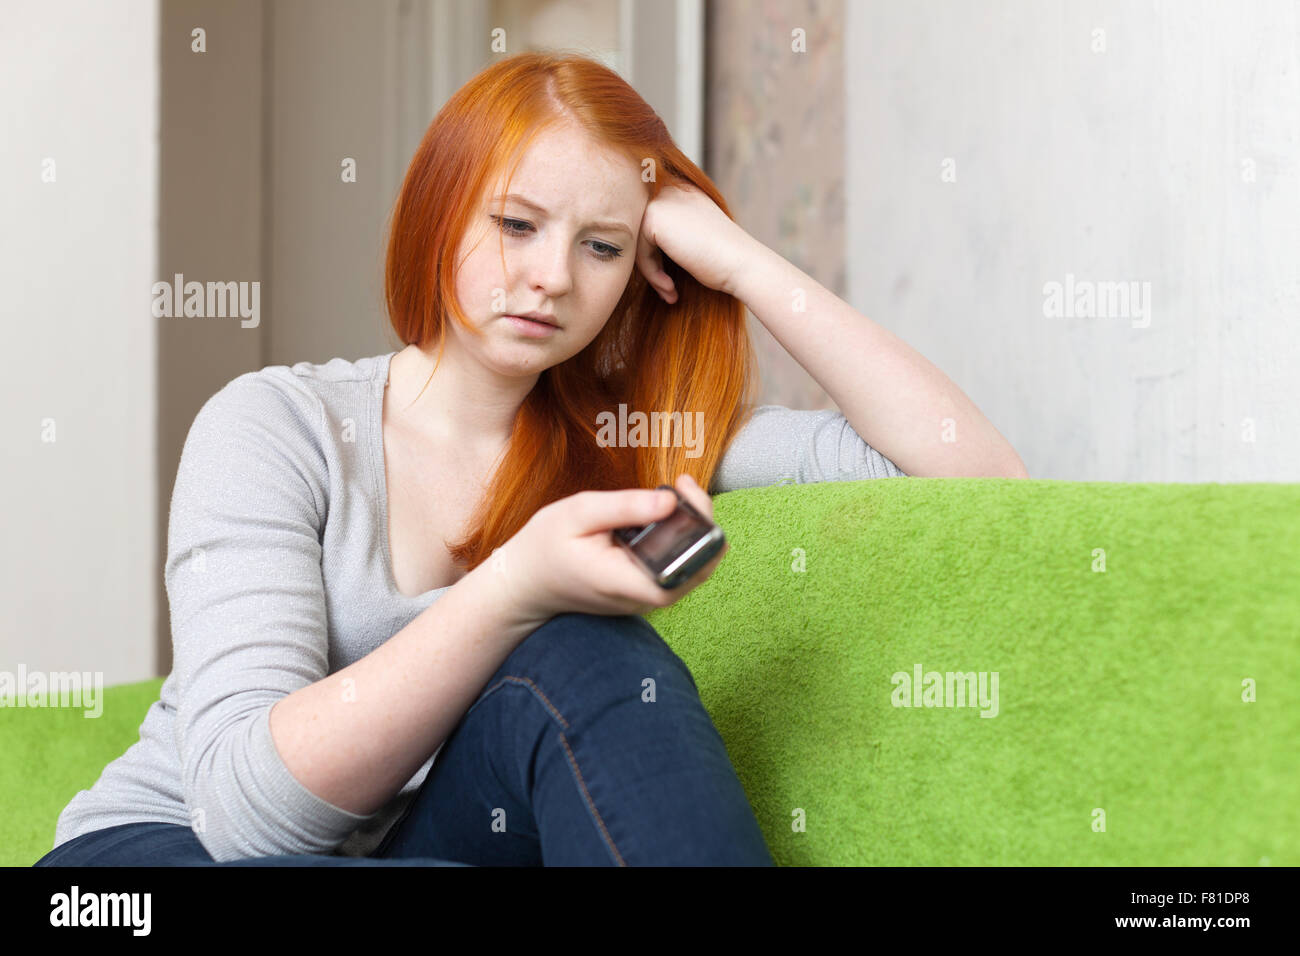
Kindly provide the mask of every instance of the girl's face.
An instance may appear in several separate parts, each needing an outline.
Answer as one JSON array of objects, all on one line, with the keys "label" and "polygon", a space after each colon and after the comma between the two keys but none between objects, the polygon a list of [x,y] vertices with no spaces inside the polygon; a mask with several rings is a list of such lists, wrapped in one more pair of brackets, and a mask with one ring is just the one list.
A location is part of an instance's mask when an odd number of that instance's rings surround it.
[{"label": "girl's face", "polygon": [[[488,191],[462,243],[456,289],[463,312],[484,334],[480,340],[464,334],[453,320],[447,325],[456,346],[486,367],[505,377],[529,377],[566,360],[586,347],[602,329],[625,290],[634,267],[640,223],[649,198],[638,167],[631,159],[599,147],[577,128],[567,125],[542,132],[525,154],[511,182],[503,213],[498,211],[498,197],[503,194],[504,180]],[[512,316],[533,311],[549,316],[556,328],[521,325]],[[507,271],[501,271],[502,250]]]}]

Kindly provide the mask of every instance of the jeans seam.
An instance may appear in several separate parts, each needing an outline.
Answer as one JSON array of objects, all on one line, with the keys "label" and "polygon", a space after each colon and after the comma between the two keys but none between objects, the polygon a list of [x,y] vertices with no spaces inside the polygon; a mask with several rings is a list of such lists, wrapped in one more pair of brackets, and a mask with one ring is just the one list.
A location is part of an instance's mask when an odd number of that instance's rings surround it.
[{"label": "jeans seam", "polygon": [[569,730],[569,724],[558,710],[535,683],[530,678],[510,675],[506,675],[480,695],[480,700],[490,694],[507,681],[517,682],[526,685],[536,695],[551,714],[561,725],[565,730]]},{"label": "jeans seam", "polygon": [[596,821],[609,849],[614,855],[619,866],[626,866],[627,864],[618,850],[601,817],[587,788],[577,761],[564,733],[559,732],[559,739],[565,750],[580,788],[587,802],[589,809]]},{"label": "jeans seam", "polygon": [[[566,737],[562,729],[557,735],[565,751],[581,792],[608,848],[615,858],[619,866],[627,866],[626,862],[617,848],[601,816],[587,787],[579,765]],[[543,705],[554,719],[566,730],[570,729],[570,724],[536,684],[530,678],[511,675],[505,675],[482,694],[480,700],[507,682],[525,686]]]}]

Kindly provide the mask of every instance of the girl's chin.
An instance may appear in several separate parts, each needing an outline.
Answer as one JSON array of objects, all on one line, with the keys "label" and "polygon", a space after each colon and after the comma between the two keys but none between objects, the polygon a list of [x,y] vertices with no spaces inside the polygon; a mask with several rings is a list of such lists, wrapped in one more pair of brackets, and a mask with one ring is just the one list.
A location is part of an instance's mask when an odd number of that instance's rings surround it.
[{"label": "girl's chin", "polygon": [[534,346],[522,354],[516,349],[497,353],[489,360],[483,363],[496,374],[506,377],[521,378],[536,375],[548,368],[559,364],[570,356],[559,356],[549,349],[540,349]]}]

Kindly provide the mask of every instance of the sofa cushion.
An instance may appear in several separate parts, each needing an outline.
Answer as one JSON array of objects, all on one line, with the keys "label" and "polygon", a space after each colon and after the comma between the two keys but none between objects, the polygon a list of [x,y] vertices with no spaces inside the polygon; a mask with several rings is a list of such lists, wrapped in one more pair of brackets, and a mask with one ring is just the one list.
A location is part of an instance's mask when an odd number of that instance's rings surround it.
[{"label": "sofa cushion", "polygon": [[[1300,593],[1300,485],[1137,484],[902,478],[747,489],[717,496],[714,511],[732,546],[711,579],[673,606],[647,616],[688,666],[727,746],[777,863],[788,865],[1294,865],[1300,862],[1300,776],[1293,750],[1300,733]],[[138,738],[138,727],[162,683],[158,679],[106,689],[103,717],[87,720],[77,710],[17,709],[0,714],[0,864],[27,866],[49,850],[61,807]]]}]

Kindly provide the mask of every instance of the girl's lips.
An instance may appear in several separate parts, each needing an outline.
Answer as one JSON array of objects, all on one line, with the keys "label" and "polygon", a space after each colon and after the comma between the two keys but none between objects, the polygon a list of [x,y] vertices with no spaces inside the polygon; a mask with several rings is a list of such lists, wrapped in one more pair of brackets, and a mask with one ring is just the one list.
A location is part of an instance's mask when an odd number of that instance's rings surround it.
[{"label": "girl's lips", "polygon": [[559,331],[557,327],[540,322],[510,315],[507,317],[521,334],[531,337],[543,337]]}]

